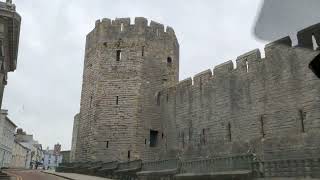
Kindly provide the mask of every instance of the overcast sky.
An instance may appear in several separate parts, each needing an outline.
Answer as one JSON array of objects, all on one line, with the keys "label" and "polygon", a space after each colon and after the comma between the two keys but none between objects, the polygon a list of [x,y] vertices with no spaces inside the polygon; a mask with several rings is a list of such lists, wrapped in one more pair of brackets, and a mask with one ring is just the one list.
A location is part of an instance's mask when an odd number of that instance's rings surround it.
[{"label": "overcast sky", "polygon": [[263,49],[265,42],[258,41],[252,33],[255,20],[261,4],[261,0],[164,0],[52,0],[14,0],[18,11],[22,17],[22,23],[17,71],[9,74],[8,84],[5,90],[3,107],[9,110],[9,116],[17,125],[25,130],[46,147],[52,148],[55,143],[59,142],[64,150],[70,149],[71,145],[73,117],[79,110],[85,42],[85,35],[94,28],[95,19],[101,19],[105,17],[113,19],[117,17],[131,17],[142,16],[170,26],[174,28],[180,44],[180,76],[181,80],[207,69],[212,69],[214,66],[229,60],[233,60],[240,55],[256,48]]}]

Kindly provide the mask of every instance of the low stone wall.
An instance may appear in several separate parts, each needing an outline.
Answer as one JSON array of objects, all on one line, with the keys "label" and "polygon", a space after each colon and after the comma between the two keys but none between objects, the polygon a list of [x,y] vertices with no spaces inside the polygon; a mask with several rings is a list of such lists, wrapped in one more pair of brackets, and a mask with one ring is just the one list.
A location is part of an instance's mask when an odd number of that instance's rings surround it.
[{"label": "low stone wall", "polygon": [[[99,167],[95,166],[95,171],[83,171],[84,172],[96,172],[90,175],[95,175],[114,179],[127,180],[179,180],[199,179],[213,180],[217,179],[221,180],[228,179],[246,180],[253,179],[268,179],[272,180],[281,179],[291,180],[314,179],[320,179],[320,158],[300,159],[293,159],[260,161],[256,161],[254,156],[250,154],[246,155],[242,155],[223,157],[208,158],[187,160],[179,159],[171,159],[147,162],[143,162],[140,160],[119,163],[116,161],[104,163]],[[83,166],[69,163],[71,164],[63,164],[58,169],[63,172],[75,171],[74,169],[81,166],[83,170]]]},{"label": "low stone wall", "polygon": [[312,159],[295,159],[277,160],[258,162],[253,163],[253,167],[255,174],[256,177],[301,177],[320,178],[320,158],[314,158]]}]

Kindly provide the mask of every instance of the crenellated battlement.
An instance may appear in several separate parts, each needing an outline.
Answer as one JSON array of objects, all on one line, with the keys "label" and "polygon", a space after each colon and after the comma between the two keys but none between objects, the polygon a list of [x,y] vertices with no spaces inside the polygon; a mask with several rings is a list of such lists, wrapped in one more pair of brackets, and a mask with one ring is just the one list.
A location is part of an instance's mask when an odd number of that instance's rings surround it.
[{"label": "crenellated battlement", "polygon": [[159,39],[171,39],[177,41],[173,28],[167,26],[166,29],[163,24],[153,21],[148,24],[148,20],[143,17],[136,17],[133,24],[130,18],[117,18],[113,20],[106,18],[100,19],[95,22],[95,27],[87,36],[87,40],[88,44],[93,44],[96,42],[102,41],[106,38],[117,38],[122,37],[126,38],[143,36],[148,38]]},{"label": "crenellated battlement", "polygon": [[[313,37],[319,46],[320,42],[320,23],[297,32],[299,33],[297,34],[298,40],[298,45],[293,47],[291,38],[289,36],[282,38],[270,43],[266,44],[264,49],[265,51],[265,58],[261,58],[261,53],[259,49],[255,49],[251,51],[245,53],[237,57],[235,61],[236,63],[236,67],[231,60],[215,66],[213,70],[209,69],[199,73],[194,76],[181,81],[175,86],[178,91],[189,89],[197,89],[201,86],[208,84],[211,80],[217,79],[228,80],[227,76],[233,75],[237,77],[245,76],[248,74],[262,73],[257,70],[267,61],[271,61],[270,59],[276,60],[280,60],[283,58],[275,59],[271,56],[278,55],[282,56],[286,56],[285,52],[299,48],[306,48],[307,51],[313,51]],[[157,27],[162,27],[155,24],[153,25]]]}]

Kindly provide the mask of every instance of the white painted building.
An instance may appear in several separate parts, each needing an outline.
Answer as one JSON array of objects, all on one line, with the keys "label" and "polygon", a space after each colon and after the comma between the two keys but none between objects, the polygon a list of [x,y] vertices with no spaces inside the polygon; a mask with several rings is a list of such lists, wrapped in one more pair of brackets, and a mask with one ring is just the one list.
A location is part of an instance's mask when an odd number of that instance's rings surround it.
[{"label": "white painted building", "polygon": [[44,153],[44,161],[43,165],[45,168],[46,169],[55,169],[59,164],[60,163],[62,162],[62,158],[63,158],[61,154],[59,153],[55,153],[54,150],[45,150]]},{"label": "white painted building", "polygon": [[15,130],[17,126],[7,117],[8,113],[8,111],[6,110],[1,110],[0,113],[0,168],[7,168],[11,165],[10,164],[12,158],[12,154],[14,145],[14,138]]},{"label": "white painted building", "polygon": [[31,155],[30,168],[32,168],[34,169],[38,167],[38,165],[42,165],[44,156],[43,154],[42,145],[37,142],[39,141],[35,141],[33,138],[33,135],[29,135],[21,129],[19,129],[18,128],[17,133],[15,136],[15,140],[18,142],[22,144],[26,147],[31,150]]},{"label": "white painted building", "polygon": [[17,142],[16,140],[14,143],[14,146],[12,154],[12,159],[10,164],[10,168],[15,168],[28,169],[30,168],[31,156],[31,149],[27,147],[27,144]]}]

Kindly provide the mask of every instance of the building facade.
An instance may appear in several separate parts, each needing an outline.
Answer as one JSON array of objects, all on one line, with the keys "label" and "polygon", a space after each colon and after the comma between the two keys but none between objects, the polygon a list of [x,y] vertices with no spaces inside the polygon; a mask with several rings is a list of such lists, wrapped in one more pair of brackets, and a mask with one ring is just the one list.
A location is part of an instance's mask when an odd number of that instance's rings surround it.
[{"label": "building facade", "polygon": [[0,2],[0,110],[1,108],[2,101],[4,90],[4,88],[7,83],[7,76],[8,72],[14,71],[17,66],[17,62],[18,50],[20,30],[21,19],[20,15],[16,11],[15,4],[12,4],[11,0],[6,0],[6,2]]},{"label": "building facade", "polygon": [[31,153],[30,168],[35,168],[39,165],[43,164],[44,155],[42,147],[42,145],[38,143],[39,142],[33,139],[33,135],[30,135],[23,131],[23,129],[19,128],[18,130],[17,128],[17,132],[15,135],[15,141],[16,141],[21,144],[25,147],[31,150],[30,155]]},{"label": "building facade", "polygon": [[10,164],[10,168],[15,168],[28,169],[30,168],[31,156],[31,149],[27,148],[23,143],[20,143],[16,141],[14,141],[14,145],[12,155],[12,159]]},{"label": "building facade", "polygon": [[0,168],[4,168],[3,167],[7,168],[11,165],[10,164],[12,158],[12,154],[14,146],[14,138],[15,130],[17,126],[7,117],[8,114],[7,110],[1,110],[0,115]]},{"label": "building facade", "polygon": [[179,66],[179,45],[172,28],[168,27],[164,31],[164,25],[151,21],[150,26],[145,18],[136,18],[133,25],[128,18],[120,18],[112,21],[108,19],[97,21],[94,30],[87,35],[81,99],[75,156],[75,161],[108,161],[115,160],[124,161],[137,159],[148,160],[163,159],[172,157],[193,158],[217,156],[225,156],[234,154],[253,153],[262,159],[301,158],[315,156],[320,153],[320,145],[318,140],[320,136],[320,81],[308,68],[309,63],[319,55],[319,51],[314,50],[312,39],[320,44],[320,24],[305,29],[298,32],[298,46],[293,46],[289,36],[271,43],[265,47],[265,57],[261,57],[260,50],[254,50],[237,57],[235,66],[231,60],[196,75],[195,77],[178,82]]},{"label": "building facade", "polygon": [[54,169],[59,166],[59,165],[62,161],[62,157],[63,158],[61,154],[59,152],[58,154],[53,151],[55,150],[45,150],[44,153],[43,167],[46,169]]}]

